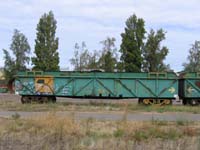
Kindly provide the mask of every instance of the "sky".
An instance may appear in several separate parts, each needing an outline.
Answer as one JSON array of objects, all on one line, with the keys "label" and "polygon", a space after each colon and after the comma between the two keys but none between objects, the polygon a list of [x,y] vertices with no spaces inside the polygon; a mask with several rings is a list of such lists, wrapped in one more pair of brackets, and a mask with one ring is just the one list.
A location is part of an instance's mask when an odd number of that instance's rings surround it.
[{"label": "sky", "polygon": [[188,52],[195,40],[200,40],[200,6],[199,4],[200,0],[152,0],[72,0],[13,0],[0,0],[0,66],[4,66],[3,53],[2,49],[6,49],[9,50],[14,29],[20,30],[27,37],[31,47],[32,55],[33,56],[36,34],[36,27],[42,15],[52,10],[57,21],[57,27],[56,36],[59,37],[59,45],[60,67],[72,69],[69,59],[73,57],[75,43],[85,42],[89,51],[98,50],[102,48],[100,41],[104,40],[108,37],[116,37],[116,46],[119,50],[121,42],[121,38],[120,34],[124,32],[125,23],[128,18],[135,13],[139,18],[143,18],[145,21],[145,27],[147,32],[151,29],[157,30],[161,28],[166,31],[166,40],[162,42],[162,46],[167,46],[169,49],[169,53],[165,61],[165,63],[169,64],[174,71],[181,71],[183,68],[182,64],[187,61]]}]

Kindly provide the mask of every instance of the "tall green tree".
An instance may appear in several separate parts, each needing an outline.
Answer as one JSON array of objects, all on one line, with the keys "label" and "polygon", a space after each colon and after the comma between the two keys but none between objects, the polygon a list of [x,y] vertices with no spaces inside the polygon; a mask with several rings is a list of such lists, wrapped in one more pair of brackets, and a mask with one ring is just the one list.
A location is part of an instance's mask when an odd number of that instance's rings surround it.
[{"label": "tall green tree", "polygon": [[187,58],[188,60],[188,62],[183,64],[184,68],[184,71],[193,72],[195,72],[200,71],[200,41],[195,41],[195,42],[189,50],[189,54]]},{"label": "tall green tree", "polygon": [[146,34],[145,27],[145,23],[143,19],[141,18],[136,18],[138,17],[134,14],[128,18],[126,22],[125,32],[121,34],[122,40],[122,42],[120,48],[120,52],[122,53],[121,58],[120,58],[123,64],[123,67],[126,72],[140,72],[141,70],[142,62],[142,58],[141,54],[142,54],[143,41],[145,38],[145,32]]},{"label": "tall green tree", "polygon": [[58,44],[58,40],[59,40],[56,36],[57,21],[55,20],[54,15],[52,11],[48,12],[50,13],[46,13],[40,18],[36,31],[37,29],[35,44],[35,50],[34,52],[36,56],[32,58],[32,62],[35,70],[50,71],[55,71],[59,70],[59,61]]},{"label": "tall green tree", "polygon": [[157,30],[157,32],[156,32],[152,29],[151,28],[149,35],[148,33],[147,41],[144,46],[143,51],[143,70],[148,72],[152,72],[167,71],[169,70],[169,65],[164,64],[163,60],[164,61],[167,55],[169,50],[168,49],[166,46],[161,47],[161,43],[164,39],[165,41],[165,32],[161,29]]},{"label": "tall green tree", "polygon": [[99,42],[103,45],[103,47],[99,61],[100,70],[101,69],[102,69],[106,72],[114,72],[115,69],[117,64],[117,50],[115,46],[115,43],[116,39],[112,37],[113,38],[107,37],[107,39],[103,41]]},{"label": "tall green tree", "polygon": [[14,75],[16,74],[17,70],[15,65],[15,61],[14,58],[12,58],[7,50],[3,49],[4,57],[4,73],[6,81],[8,82],[14,79]]},{"label": "tall green tree", "polygon": [[11,56],[8,50],[3,49],[4,55],[4,70],[5,76],[7,81],[9,81],[13,79],[15,74],[18,72],[16,71],[23,71],[27,69],[26,66],[29,62],[30,61],[30,57],[28,56],[30,53],[30,46],[27,39],[24,34],[19,31],[20,30],[15,29],[14,32],[12,39],[12,42],[10,46],[10,50],[11,54],[15,57],[11,57]]}]

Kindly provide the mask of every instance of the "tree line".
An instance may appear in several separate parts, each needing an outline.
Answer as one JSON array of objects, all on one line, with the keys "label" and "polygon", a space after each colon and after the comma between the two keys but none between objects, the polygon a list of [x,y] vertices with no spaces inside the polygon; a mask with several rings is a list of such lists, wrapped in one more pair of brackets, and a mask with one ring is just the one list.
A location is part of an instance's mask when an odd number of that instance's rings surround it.
[{"label": "tree line", "polygon": [[[99,50],[94,50],[92,51],[88,50],[85,42],[80,43],[75,43],[74,50],[74,54],[71,58],[70,61],[75,71],[102,70],[106,72],[155,72],[172,71],[169,65],[164,63],[164,61],[169,51],[167,47],[162,45],[162,41],[164,41],[166,32],[162,29],[155,30],[151,29],[148,33],[145,28],[145,22],[142,18],[138,18],[134,13],[126,21],[124,31],[121,35],[122,41],[119,49],[117,49],[115,45],[116,39],[113,37],[108,37],[100,42],[103,47]],[[59,52],[58,54],[59,38],[56,36],[57,22],[52,11],[51,11],[42,15],[36,28],[36,35],[34,51],[34,56],[30,58],[31,49],[26,36],[15,28],[9,50],[3,49],[4,57],[4,71],[7,81],[12,80],[17,71],[22,71],[27,70],[27,65],[31,62],[33,67],[32,70],[51,71],[60,71],[59,62]],[[184,71],[200,71],[200,41],[195,41],[195,42],[190,49],[187,62],[183,64]]]},{"label": "tree line", "polygon": [[134,14],[127,19],[126,24],[124,31],[125,32],[121,34],[122,40],[119,51],[115,46],[115,41],[116,41],[114,37],[108,37],[103,41],[99,42],[103,45],[102,50],[92,52],[91,54],[87,49],[84,41],[80,47],[77,42],[75,45],[74,57],[70,60],[72,65],[73,65],[75,70],[82,71],[90,69],[101,69],[107,72],[119,71],[122,72],[139,72],[144,71],[151,72],[166,71],[170,71],[170,66],[163,63],[167,55],[169,50],[166,46],[161,47],[161,43],[165,38],[165,32],[162,28],[155,32],[152,28],[145,38],[146,31],[145,27],[145,23],[143,19],[138,17]]},{"label": "tree line", "polygon": [[[4,57],[4,71],[5,77],[8,82],[13,79],[15,74],[19,71],[23,71],[28,70],[27,66],[30,62],[33,66],[32,70],[52,71],[56,71],[60,70],[59,65],[59,57],[58,48],[59,40],[57,36],[56,38],[56,34],[57,22],[52,11],[43,14],[38,23],[36,29],[36,37],[35,41],[34,54],[36,56],[30,57],[31,49],[28,40],[24,34],[19,31],[20,30],[15,29],[13,34],[12,41],[10,46],[10,50],[3,49]],[[11,54],[15,57],[12,57],[10,53],[13,53]]]}]

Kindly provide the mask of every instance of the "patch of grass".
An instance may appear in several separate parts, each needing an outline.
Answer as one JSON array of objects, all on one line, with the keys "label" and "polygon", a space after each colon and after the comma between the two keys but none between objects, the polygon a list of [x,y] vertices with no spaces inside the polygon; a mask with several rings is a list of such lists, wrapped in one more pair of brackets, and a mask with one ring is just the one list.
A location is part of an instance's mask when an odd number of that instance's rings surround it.
[{"label": "patch of grass", "polygon": [[137,132],[136,130],[133,136],[133,137],[136,141],[140,141],[148,139],[149,137],[148,133],[144,131],[137,130]]},{"label": "patch of grass", "polygon": [[198,135],[198,133],[195,128],[191,127],[187,126],[189,127],[183,128],[183,134],[187,136],[193,137]]},{"label": "patch of grass", "polygon": [[179,138],[183,136],[183,134],[177,130],[173,128],[169,128],[163,129],[165,128],[161,128],[158,126],[148,126],[150,127],[142,130],[136,130],[133,135],[133,139],[137,141],[141,141],[151,139],[153,138],[158,139],[156,138],[161,139],[174,140]]},{"label": "patch of grass", "polygon": [[[182,143],[178,140],[184,140],[189,137],[190,142],[188,143],[190,146],[193,141],[190,140],[200,136],[200,122],[193,123],[189,123],[184,125],[177,125],[177,122],[171,122],[155,120],[150,121],[146,122],[137,122],[125,120],[113,121],[101,121],[95,120],[91,118],[84,120],[75,120],[73,114],[66,116],[59,117],[53,112],[47,115],[26,119],[19,118],[15,119],[15,117],[8,120],[3,120],[0,118],[1,127],[0,128],[0,141],[2,144],[2,139],[12,141],[17,141],[14,144],[15,148],[21,144],[34,145],[35,149],[113,149],[113,144],[115,149],[132,149],[133,147],[137,147],[139,143],[145,144],[141,146],[144,149],[153,149],[166,148],[168,144],[171,148],[171,149],[177,146],[176,142]],[[156,148],[154,146],[158,143],[163,143],[163,146],[158,144]],[[171,142],[175,142],[173,146]],[[148,145],[147,147],[143,147],[143,146]],[[6,139],[3,139],[5,135]],[[23,146],[21,149],[25,149]],[[183,147],[178,147],[181,149]]]},{"label": "patch of grass", "polygon": [[160,131],[162,132],[153,132],[156,134],[155,137],[156,138],[167,139],[171,140],[175,140],[179,138],[184,137],[182,136],[184,135],[175,128],[170,128],[166,130],[161,131],[163,130]]},{"label": "patch of grass", "polygon": [[180,126],[184,126],[187,125],[192,124],[192,122],[184,119],[182,118],[180,118],[176,120],[176,125]]},{"label": "patch of grass", "polygon": [[185,125],[186,122],[183,120],[177,120],[176,123],[177,125],[181,126]]},{"label": "patch of grass", "polygon": [[64,102],[51,103],[41,104],[22,104],[18,102],[12,101],[0,101],[0,109],[2,110],[17,111],[78,111],[122,111],[126,110],[128,112],[156,112],[160,113],[169,112],[188,112],[197,114],[200,113],[200,110],[198,106],[193,107],[191,106],[174,105],[168,106],[162,106],[156,105],[150,106],[140,105],[135,103],[129,102],[109,102],[104,102],[100,100],[93,100],[88,103]]},{"label": "patch of grass", "polygon": [[113,132],[114,137],[119,138],[124,136],[125,132],[123,129],[117,129],[115,132],[114,130],[114,134]]},{"label": "patch of grass", "polygon": [[85,124],[86,122],[85,127],[86,131],[84,132],[88,135],[91,135],[91,125],[94,120],[93,118],[89,118],[85,120]]},{"label": "patch of grass", "polygon": [[200,110],[198,106],[191,106],[175,105],[164,106],[154,105],[150,106],[140,105],[135,104],[131,104],[128,106],[128,110],[131,111],[136,111],[151,112],[156,112],[160,113],[169,112],[188,112],[197,114],[200,113]]},{"label": "patch of grass", "polygon": [[20,118],[20,114],[16,113],[11,116],[12,118],[12,119],[16,120]]},{"label": "patch of grass", "polygon": [[160,126],[165,126],[169,124],[169,122],[164,120],[157,120],[156,118],[156,120],[152,118],[152,121],[151,121],[153,125]]}]

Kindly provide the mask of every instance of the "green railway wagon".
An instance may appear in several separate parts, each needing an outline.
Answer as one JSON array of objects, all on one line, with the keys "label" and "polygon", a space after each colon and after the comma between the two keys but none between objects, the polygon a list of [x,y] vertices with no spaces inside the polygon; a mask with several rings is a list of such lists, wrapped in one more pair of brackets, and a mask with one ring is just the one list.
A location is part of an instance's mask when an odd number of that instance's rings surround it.
[{"label": "green railway wagon", "polygon": [[7,93],[8,92],[8,88],[7,84],[5,80],[0,80],[0,93]]},{"label": "green railway wagon", "polygon": [[0,87],[0,93],[7,93],[8,92],[8,88],[6,87]]},{"label": "green railway wagon", "polygon": [[168,73],[123,73],[115,72],[117,73],[99,72],[19,72],[16,77],[15,85],[16,93],[22,95],[22,102],[28,102],[33,100],[39,101],[43,101],[54,100],[55,102],[55,97],[78,97],[109,98],[138,98],[140,103],[148,104],[157,103],[166,104],[170,104],[172,101],[178,94],[178,79],[175,73],[172,72]]},{"label": "green railway wagon", "polygon": [[198,72],[193,72],[189,73],[183,73],[180,75],[179,84],[179,95],[182,100],[183,98],[183,104],[198,105],[200,104],[200,73]]}]

